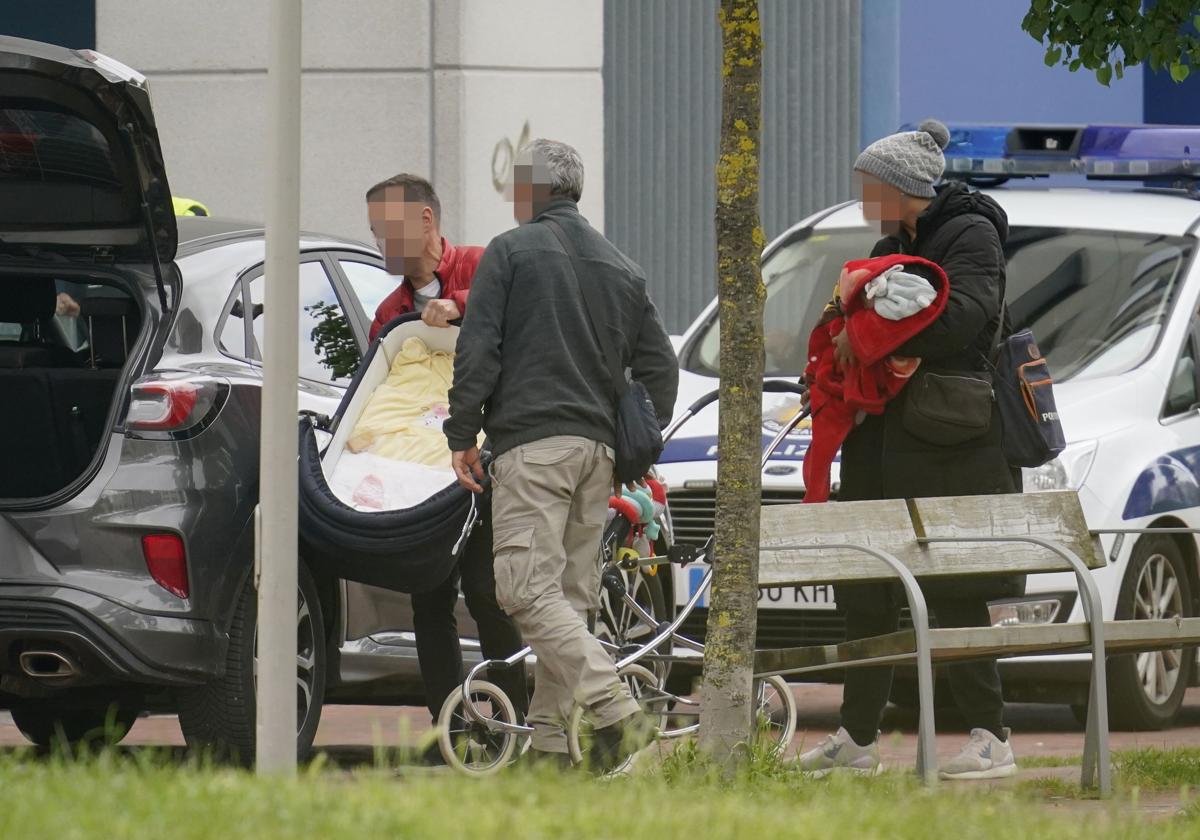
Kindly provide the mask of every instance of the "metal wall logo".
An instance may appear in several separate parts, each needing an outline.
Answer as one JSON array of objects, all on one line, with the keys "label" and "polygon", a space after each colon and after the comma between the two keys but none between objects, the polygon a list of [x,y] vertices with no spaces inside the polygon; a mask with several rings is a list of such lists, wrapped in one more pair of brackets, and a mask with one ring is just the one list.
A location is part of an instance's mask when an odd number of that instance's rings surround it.
[{"label": "metal wall logo", "polygon": [[513,166],[516,154],[531,138],[530,122],[526,120],[515,144],[507,137],[501,139],[494,146],[491,164],[493,186],[498,193],[505,196],[507,190],[511,185]]}]

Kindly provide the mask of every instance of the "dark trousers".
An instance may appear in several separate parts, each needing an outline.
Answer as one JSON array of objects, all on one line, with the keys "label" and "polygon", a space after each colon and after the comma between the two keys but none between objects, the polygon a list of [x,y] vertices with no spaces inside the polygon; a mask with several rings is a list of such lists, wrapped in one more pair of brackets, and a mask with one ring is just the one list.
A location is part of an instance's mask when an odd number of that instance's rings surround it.
[{"label": "dark trousers", "polygon": [[[519,630],[496,602],[493,562],[493,538],[490,497],[481,500],[481,516],[467,542],[457,567],[446,582],[436,589],[411,595],[417,652],[429,710],[435,722],[447,697],[464,680],[463,661],[455,614],[460,582],[467,607],[476,624],[483,657],[487,659],[504,659],[524,648]],[[507,669],[489,669],[488,678],[508,695],[522,717],[529,705],[524,663]]]},{"label": "dark trousers", "polygon": [[[1003,740],[1003,702],[997,662],[993,659],[944,666],[955,704],[971,728],[984,728]],[[875,740],[891,690],[893,667],[880,667],[846,669],[841,716],[842,724],[857,744],[866,745]],[[986,602],[981,599],[954,599],[929,603],[930,610],[937,618],[938,626],[944,628],[987,626],[991,624]],[[847,609],[847,641],[894,632],[898,628],[899,610],[879,610]]]}]

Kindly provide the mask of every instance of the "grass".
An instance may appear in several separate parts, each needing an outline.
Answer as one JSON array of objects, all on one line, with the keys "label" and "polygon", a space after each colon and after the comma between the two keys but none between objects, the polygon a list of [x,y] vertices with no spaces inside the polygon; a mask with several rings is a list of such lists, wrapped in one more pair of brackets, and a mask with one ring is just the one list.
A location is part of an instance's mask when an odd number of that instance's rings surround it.
[{"label": "grass", "polygon": [[1081,762],[1081,756],[1057,756],[1051,755],[1035,756],[1019,755],[1017,762],[1021,769],[1058,768],[1063,767],[1078,766]]},{"label": "grass", "polygon": [[[460,835],[475,838],[607,838],[667,840],[678,837],[853,836],[857,838],[940,838],[1053,837],[1059,839],[1113,837],[1169,840],[1200,835],[1200,809],[1171,820],[1148,821],[1118,802],[1089,804],[1087,812],[1032,806],[1022,790],[942,785],[935,793],[922,789],[908,773],[889,773],[875,779],[839,778],[811,782],[762,754],[729,779],[687,747],[666,760],[661,771],[650,777],[601,782],[572,773],[536,774],[513,771],[482,781],[449,774],[414,773],[400,776],[385,767],[349,772],[333,770],[318,761],[293,779],[272,779],[192,761],[181,763],[156,752],[108,753],[85,759],[0,755],[0,836],[6,840],[51,837],[66,840],[115,837],[184,840],[214,837],[261,838],[422,838]],[[1197,756],[1159,759],[1138,753],[1137,778],[1172,780]]]},{"label": "grass", "polygon": [[1150,749],[1117,752],[1114,756],[1117,776],[1124,787],[1148,790],[1179,790],[1200,786],[1200,748],[1179,748],[1170,750]]}]

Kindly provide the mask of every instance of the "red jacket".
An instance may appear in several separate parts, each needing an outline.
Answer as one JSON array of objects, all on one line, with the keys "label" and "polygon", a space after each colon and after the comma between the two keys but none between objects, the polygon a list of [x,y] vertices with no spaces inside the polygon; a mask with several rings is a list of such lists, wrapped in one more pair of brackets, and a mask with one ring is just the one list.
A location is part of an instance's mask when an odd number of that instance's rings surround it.
[{"label": "red jacket", "polygon": [[[473,277],[484,250],[481,246],[454,246],[442,237],[442,254],[440,262],[434,272],[441,284],[440,299],[453,300],[460,312],[465,315],[468,295]],[[406,279],[379,304],[368,336],[373,340],[380,329],[396,317],[414,311],[414,292],[411,283]]]},{"label": "red jacket", "polygon": [[[804,380],[809,383],[813,440],[804,458],[805,502],[826,502],[830,491],[830,468],[838,450],[856,424],[859,412],[881,415],[888,401],[898,395],[919,366],[920,360],[889,355],[934,322],[946,307],[949,291],[946,275],[938,265],[922,258],[900,254],[846,262],[838,289],[844,313],[817,325],[809,340],[809,361]],[[865,306],[862,293],[867,283],[888,268],[896,264],[923,269],[937,292],[933,304],[912,316],[892,322]],[[833,338],[846,329],[857,363],[842,371],[834,361]]]}]

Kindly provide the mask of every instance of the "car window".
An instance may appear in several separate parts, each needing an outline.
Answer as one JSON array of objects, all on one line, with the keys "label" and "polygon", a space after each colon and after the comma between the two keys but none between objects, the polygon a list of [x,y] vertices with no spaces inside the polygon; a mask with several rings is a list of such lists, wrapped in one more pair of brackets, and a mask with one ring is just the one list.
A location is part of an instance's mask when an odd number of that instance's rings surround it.
[{"label": "car window", "polygon": [[1168,389],[1164,414],[1166,416],[1176,416],[1192,410],[1200,401],[1200,390],[1197,383],[1197,357],[1194,339],[1189,337],[1179,358],[1176,363]]},{"label": "car window", "polygon": [[350,260],[341,260],[340,266],[360,304],[364,314],[372,320],[381,301],[399,285],[399,278],[392,276],[379,266],[363,262]]},{"label": "car window", "polygon": [[243,296],[244,290],[240,279],[237,286],[237,295],[232,302],[226,316],[223,321],[217,338],[220,351],[239,358],[248,358],[245,337],[245,317]]},{"label": "car window", "polygon": [[[1155,349],[1178,293],[1194,244],[1186,237],[1154,236],[1134,233],[1016,226],[1004,246],[1007,259],[1007,298],[1011,322],[1015,328],[1031,327],[1056,379],[1085,378],[1114,375],[1140,366]],[[843,262],[869,254],[875,236],[865,229],[845,229],[819,233],[778,248],[761,267],[768,294],[764,318],[768,376],[798,375],[805,368],[805,342],[831,296]],[[688,370],[708,376],[718,375],[719,320],[713,316],[691,343],[683,361]]]},{"label": "car window", "polygon": [[[843,263],[869,254],[877,239],[877,235],[865,229],[846,229],[812,234],[776,251],[761,269],[767,289],[767,299],[764,312],[764,335],[767,346],[766,376],[797,375],[804,371],[807,338],[833,294]],[[684,364],[688,370],[706,375],[717,375],[719,370],[719,318],[714,317],[693,345]]]},{"label": "car window", "polygon": [[[346,384],[356,371],[361,357],[349,322],[339,302],[323,263],[319,261],[306,261],[299,265],[299,373],[301,377],[321,382]],[[250,358],[260,359],[263,343],[264,275],[259,275],[248,283],[255,346]]]}]

